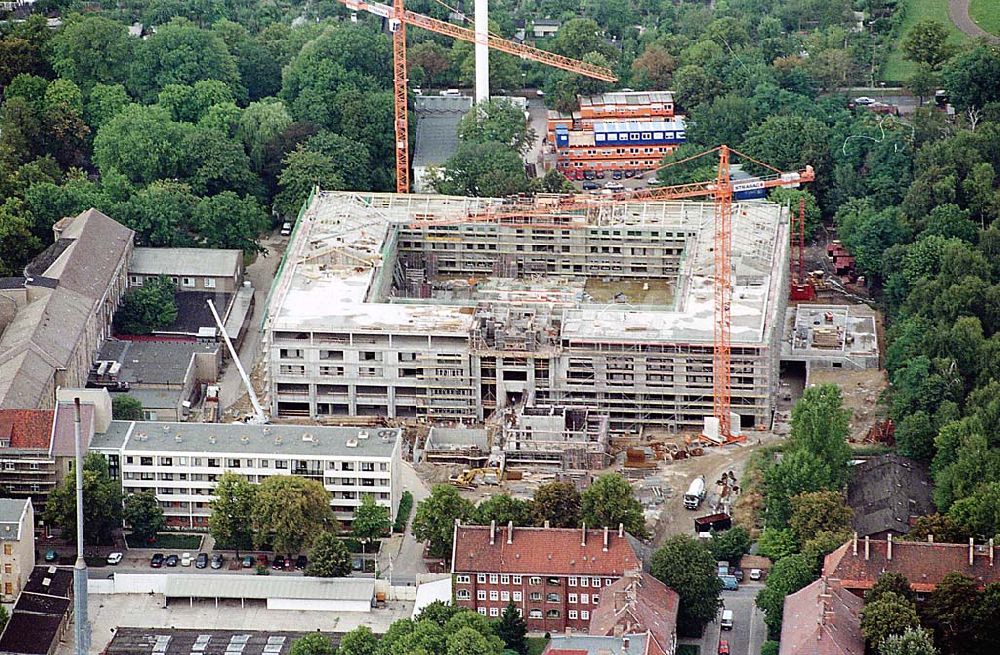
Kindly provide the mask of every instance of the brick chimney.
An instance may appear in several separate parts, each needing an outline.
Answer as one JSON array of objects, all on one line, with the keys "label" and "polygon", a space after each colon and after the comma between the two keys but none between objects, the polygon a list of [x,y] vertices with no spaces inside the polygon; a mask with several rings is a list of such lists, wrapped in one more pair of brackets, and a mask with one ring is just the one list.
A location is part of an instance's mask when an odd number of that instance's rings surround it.
[{"label": "brick chimney", "polygon": [[508,526],[507,543],[508,545],[512,544],[512,538],[514,526],[512,521],[508,521]]}]

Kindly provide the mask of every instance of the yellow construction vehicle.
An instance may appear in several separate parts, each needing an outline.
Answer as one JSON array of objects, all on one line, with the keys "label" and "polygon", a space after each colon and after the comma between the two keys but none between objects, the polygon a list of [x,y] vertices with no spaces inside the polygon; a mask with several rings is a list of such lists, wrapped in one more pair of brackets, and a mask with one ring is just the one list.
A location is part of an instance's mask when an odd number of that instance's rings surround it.
[{"label": "yellow construction vehicle", "polygon": [[502,472],[500,468],[493,467],[491,468],[484,468],[464,469],[460,474],[450,477],[449,480],[453,485],[460,487],[475,487],[477,479],[481,476],[484,484],[491,485],[498,485],[502,479]]}]

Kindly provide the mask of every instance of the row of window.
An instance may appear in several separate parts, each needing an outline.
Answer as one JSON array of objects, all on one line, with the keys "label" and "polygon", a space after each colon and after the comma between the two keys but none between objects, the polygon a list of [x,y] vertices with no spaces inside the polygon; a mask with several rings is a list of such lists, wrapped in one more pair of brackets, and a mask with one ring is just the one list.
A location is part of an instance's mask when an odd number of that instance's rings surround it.
[{"label": "row of window", "polygon": [[[177,465],[197,467],[220,468],[224,467],[228,469],[251,468],[270,468],[273,460],[275,469],[287,469],[289,465],[289,460],[223,458],[177,457]],[[376,462],[325,461],[326,470],[374,472]],[[142,456],[138,458],[140,466],[154,466],[169,467],[174,466],[174,457],[164,457]],[[321,462],[313,460],[291,460],[296,468],[320,470]],[[378,470],[383,472],[388,471],[388,462],[380,462]],[[126,464],[135,464],[136,457],[132,456],[126,456]]]},{"label": "row of window", "polygon": [[[498,574],[490,574],[480,573],[476,575],[478,584],[502,584],[506,585],[512,583],[516,585],[522,584],[522,575]],[[567,584],[571,587],[585,587],[592,586],[599,589],[602,585],[600,577],[576,576],[567,577]],[[457,584],[468,584],[472,581],[470,574],[457,574],[456,579]],[[542,576],[530,576],[527,583],[533,586],[542,585]],[[552,585],[562,585],[562,579],[558,577],[547,577],[546,584]],[[615,581],[611,578],[604,578],[604,586],[609,586]]]},{"label": "row of window", "polygon": [[[180,283],[183,288],[197,288],[197,280],[193,277],[183,277],[171,276],[170,279],[174,284]],[[207,289],[212,289],[216,288],[216,280],[213,278],[203,278],[203,287]],[[140,276],[130,276],[130,286],[140,286],[144,283],[144,278]]]},{"label": "row of window", "polygon": [[[584,610],[579,612],[576,610],[568,610],[567,615],[570,620],[580,619],[586,621],[590,620],[590,611]],[[496,607],[478,607],[477,610],[480,615],[494,617],[500,616],[500,608]],[[550,619],[559,619],[561,615],[560,611],[555,609],[549,609],[544,614],[545,618]],[[529,618],[534,619],[543,619],[543,612],[541,609],[531,609],[529,612]],[[523,615],[522,609],[517,608],[518,614]]]},{"label": "row of window", "polygon": [[[487,600],[508,602],[509,601],[520,602],[524,599],[521,591],[504,591],[492,590],[488,591],[480,589],[477,593],[477,600],[483,601]],[[599,604],[599,594],[581,594],[569,593],[566,600],[572,604]],[[545,603],[561,603],[561,594],[550,592],[545,595]],[[456,598],[460,600],[471,600],[470,591],[466,589],[456,591]],[[529,592],[529,602],[542,602],[542,592]]]}]

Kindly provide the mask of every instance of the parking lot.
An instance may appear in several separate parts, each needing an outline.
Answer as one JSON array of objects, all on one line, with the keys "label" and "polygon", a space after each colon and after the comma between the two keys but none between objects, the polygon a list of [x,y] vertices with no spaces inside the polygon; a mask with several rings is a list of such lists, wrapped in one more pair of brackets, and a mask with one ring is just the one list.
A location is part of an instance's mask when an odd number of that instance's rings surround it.
[{"label": "parking lot", "polygon": [[717,655],[721,639],[729,643],[730,655],[758,655],[766,637],[766,626],[763,620],[763,614],[756,606],[754,602],[756,595],[763,587],[763,583],[749,583],[741,585],[738,591],[724,591],[722,595],[724,609],[733,610],[733,628],[729,630],[722,630],[719,622],[721,617],[722,609],[715,620],[706,627],[701,642],[701,655]]}]

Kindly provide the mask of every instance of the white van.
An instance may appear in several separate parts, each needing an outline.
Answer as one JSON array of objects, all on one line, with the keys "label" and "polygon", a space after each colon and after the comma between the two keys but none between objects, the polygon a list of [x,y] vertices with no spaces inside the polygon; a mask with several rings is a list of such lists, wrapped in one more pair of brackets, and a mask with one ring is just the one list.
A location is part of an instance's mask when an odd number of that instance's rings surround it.
[{"label": "white van", "polygon": [[733,629],[733,611],[728,609],[723,611],[722,616],[720,624],[721,629],[725,630],[729,630]]},{"label": "white van", "polygon": [[462,95],[458,89],[448,89],[440,91],[440,96],[449,97],[456,97]]}]

